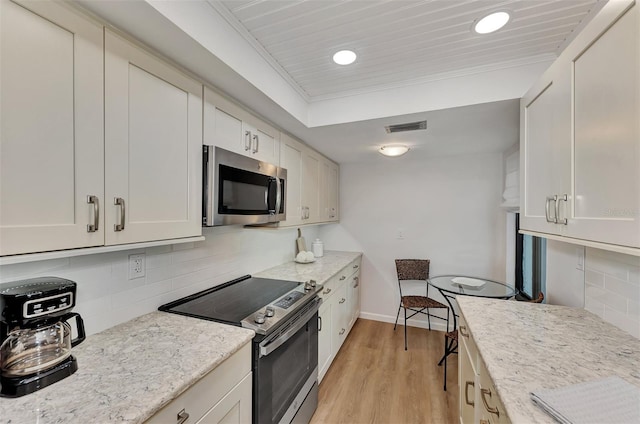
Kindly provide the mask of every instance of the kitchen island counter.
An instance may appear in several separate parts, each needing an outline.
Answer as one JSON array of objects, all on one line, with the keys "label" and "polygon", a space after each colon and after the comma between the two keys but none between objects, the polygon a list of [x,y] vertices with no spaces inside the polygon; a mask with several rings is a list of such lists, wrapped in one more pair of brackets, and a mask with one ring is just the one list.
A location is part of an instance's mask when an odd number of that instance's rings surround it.
[{"label": "kitchen island counter", "polygon": [[597,316],[583,309],[560,306],[459,296],[457,300],[474,342],[511,422],[516,423],[555,423],[554,419],[533,403],[529,395],[531,391],[544,388],[557,388],[610,376],[617,376],[640,388],[640,340],[604,321]]},{"label": "kitchen island counter", "polygon": [[153,312],[91,336],[71,351],[78,361],[78,371],[71,376],[39,391],[19,398],[0,398],[0,423],[140,423],[145,421],[253,339],[254,332],[243,328],[162,312]]}]

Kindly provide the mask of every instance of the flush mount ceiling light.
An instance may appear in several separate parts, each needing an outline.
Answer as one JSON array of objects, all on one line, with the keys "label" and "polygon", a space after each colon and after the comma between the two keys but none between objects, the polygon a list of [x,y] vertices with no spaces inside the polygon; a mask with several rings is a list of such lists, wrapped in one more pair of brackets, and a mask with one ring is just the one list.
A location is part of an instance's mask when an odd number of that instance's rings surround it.
[{"label": "flush mount ceiling light", "polygon": [[476,22],[473,28],[476,33],[481,34],[486,34],[494,32],[502,28],[509,21],[510,17],[509,13],[502,11],[498,12],[492,13],[482,18]]},{"label": "flush mount ceiling light", "polygon": [[385,145],[387,146],[383,146],[377,151],[383,155],[391,157],[395,157],[400,156],[408,152],[409,150],[408,146],[402,145]]},{"label": "flush mount ceiling light", "polygon": [[338,64],[341,65],[348,65],[353,63],[356,59],[356,53],[350,50],[343,50],[336,52],[333,56],[333,61]]}]

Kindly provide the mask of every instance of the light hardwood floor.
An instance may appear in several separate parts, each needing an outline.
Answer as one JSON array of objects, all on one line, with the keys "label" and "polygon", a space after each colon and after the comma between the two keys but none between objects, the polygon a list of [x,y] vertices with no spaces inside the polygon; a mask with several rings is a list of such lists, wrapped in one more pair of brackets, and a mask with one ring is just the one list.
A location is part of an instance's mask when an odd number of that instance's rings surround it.
[{"label": "light hardwood floor", "polygon": [[444,332],[408,327],[409,350],[404,350],[403,328],[400,324],[394,333],[393,324],[358,319],[322,382],[319,391],[319,404],[310,424],[367,423],[458,423],[458,411],[457,355],[451,355],[448,360],[447,391],[443,391],[443,366],[438,367],[437,363],[444,351]]}]

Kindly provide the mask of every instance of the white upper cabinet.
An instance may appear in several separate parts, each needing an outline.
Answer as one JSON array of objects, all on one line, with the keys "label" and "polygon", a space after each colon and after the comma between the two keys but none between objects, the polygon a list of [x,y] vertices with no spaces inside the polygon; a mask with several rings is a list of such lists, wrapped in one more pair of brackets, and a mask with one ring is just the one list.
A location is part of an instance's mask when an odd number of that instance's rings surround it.
[{"label": "white upper cabinet", "polygon": [[323,162],[322,174],[321,209],[322,217],[323,221],[338,221],[339,219],[338,201],[339,197],[339,166],[330,160],[325,159]]},{"label": "white upper cabinet", "polygon": [[279,165],[280,149],[280,134],[278,130],[255,117],[237,105],[205,86],[204,97],[205,101],[204,112],[204,144],[217,146],[233,152],[276,165]]},{"label": "white upper cabinet", "polygon": [[0,107],[2,111],[0,125],[0,255],[7,255],[102,245],[104,241],[103,148],[103,39],[101,26],[87,20],[64,5],[39,1],[16,3],[4,0],[0,4],[0,57]]},{"label": "white upper cabinet", "polygon": [[521,180],[522,206],[520,212],[520,227],[528,230],[560,235],[566,226],[557,224],[567,217],[568,205],[565,196],[571,194],[570,141],[570,115],[571,111],[569,74],[560,72],[560,64],[555,63],[521,100]]},{"label": "white upper cabinet", "polygon": [[286,192],[286,208],[287,216],[286,221],[280,222],[280,226],[293,226],[303,224],[304,210],[302,204],[302,181],[303,157],[305,146],[283,132],[281,135],[280,156],[280,166],[287,169]]},{"label": "white upper cabinet", "polygon": [[106,30],[105,37],[105,147],[106,245],[198,236],[201,232],[202,85],[174,68],[117,35]]},{"label": "white upper cabinet", "polygon": [[634,254],[640,246],[640,118],[640,7],[631,0],[623,0],[608,3],[563,52],[559,58],[523,98],[521,104],[521,161],[522,177],[521,229],[567,237],[567,241],[576,240],[597,243],[599,248],[623,251]]},{"label": "white upper cabinet", "polygon": [[573,160],[572,165],[574,181],[573,216],[567,228],[567,236],[640,248],[640,7],[636,4],[625,10],[624,4],[611,10],[606,21],[589,28],[576,41],[570,52],[573,71]]},{"label": "white upper cabinet", "polygon": [[282,132],[280,146],[280,166],[287,169],[287,219],[279,226],[291,226],[334,221],[338,221],[338,199],[339,169],[338,165],[327,159],[314,150]]}]

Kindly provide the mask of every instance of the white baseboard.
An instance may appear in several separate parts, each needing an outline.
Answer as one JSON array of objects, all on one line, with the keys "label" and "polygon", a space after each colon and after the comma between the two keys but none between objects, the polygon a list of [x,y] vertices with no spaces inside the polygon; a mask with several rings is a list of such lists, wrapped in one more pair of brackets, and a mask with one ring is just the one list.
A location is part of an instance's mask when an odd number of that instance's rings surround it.
[{"label": "white baseboard", "polygon": [[[396,317],[381,314],[362,312],[359,315],[360,318],[389,323],[395,323]],[[431,320],[431,330],[446,332],[446,322],[436,318]],[[409,326],[428,329],[428,323],[426,319],[425,320],[409,319],[406,324]],[[402,326],[404,322],[402,310],[398,321],[398,325]],[[453,330],[453,321],[450,319],[450,330]]]}]

